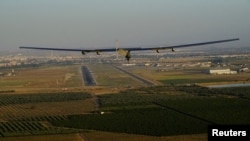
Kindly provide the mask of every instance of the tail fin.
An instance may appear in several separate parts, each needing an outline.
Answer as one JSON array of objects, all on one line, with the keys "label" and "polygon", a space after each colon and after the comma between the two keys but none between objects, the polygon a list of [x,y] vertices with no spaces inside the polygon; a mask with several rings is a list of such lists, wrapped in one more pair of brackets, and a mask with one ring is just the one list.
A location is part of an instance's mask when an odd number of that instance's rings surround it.
[{"label": "tail fin", "polygon": [[115,42],[116,52],[116,58],[118,61],[118,52],[119,46],[119,42],[116,38]]}]

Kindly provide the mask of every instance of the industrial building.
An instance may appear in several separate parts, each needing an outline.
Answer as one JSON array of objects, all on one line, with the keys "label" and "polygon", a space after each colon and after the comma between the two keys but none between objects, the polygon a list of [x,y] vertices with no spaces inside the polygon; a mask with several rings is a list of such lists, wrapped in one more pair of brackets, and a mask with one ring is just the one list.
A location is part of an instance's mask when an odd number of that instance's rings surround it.
[{"label": "industrial building", "polygon": [[210,68],[209,73],[210,74],[218,75],[229,74],[237,74],[237,71],[233,71],[229,69],[215,69],[211,70]]}]

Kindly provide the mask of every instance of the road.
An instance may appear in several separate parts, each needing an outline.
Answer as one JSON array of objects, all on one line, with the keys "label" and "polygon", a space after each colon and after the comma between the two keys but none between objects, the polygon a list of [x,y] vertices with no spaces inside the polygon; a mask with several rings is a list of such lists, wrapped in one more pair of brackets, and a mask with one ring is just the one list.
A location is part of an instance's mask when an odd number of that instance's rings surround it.
[{"label": "road", "polygon": [[113,67],[125,73],[138,80],[147,85],[156,85],[150,81],[145,79],[130,72],[120,67],[116,66],[113,65]]},{"label": "road", "polygon": [[82,66],[81,69],[83,79],[85,86],[95,86],[96,84],[89,70],[86,66]]}]

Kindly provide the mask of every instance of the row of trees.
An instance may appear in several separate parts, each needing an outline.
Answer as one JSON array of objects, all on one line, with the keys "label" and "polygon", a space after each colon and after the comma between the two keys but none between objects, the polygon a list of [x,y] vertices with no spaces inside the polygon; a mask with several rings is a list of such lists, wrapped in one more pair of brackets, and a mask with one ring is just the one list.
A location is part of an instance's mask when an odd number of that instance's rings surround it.
[{"label": "row of trees", "polygon": [[87,93],[81,92],[74,92],[70,93],[61,93],[37,94],[27,94],[19,95],[21,94],[11,95],[0,95],[0,106],[4,105],[19,104],[31,103],[44,102],[59,102],[75,100],[83,100],[91,97],[91,95]]},{"label": "row of trees", "polygon": [[158,86],[124,91],[118,94],[103,95],[99,96],[100,104],[100,110],[104,111],[103,114],[79,115],[70,115],[67,119],[58,121],[52,121],[53,124],[57,126],[63,126],[82,129],[107,131],[149,135],[157,136],[174,135],[186,134],[207,133],[207,125],[212,124],[250,124],[249,115],[250,117],[249,107],[250,109],[249,100],[245,99],[239,98],[239,94],[247,95],[249,88],[234,88],[212,89],[196,86],[180,87],[182,86]]},{"label": "row of trees", "polygon": [[207,124],[198,120],[189,117],[181,116],[177,113],[170,110],[155,107],[155,108],[134,109],[128,110],[122,110],[114,111],[113,113],[103,114],[79,115],[75,115],[69,116],[69,118],[65,120],[51,122],[55,125],[60,126],[82,129],[93,130],[99,130],[103,131],[116,132],[127,133],[148,135],[155,136],[177,135],[184,134],[193,134],[202,133],[206,132],[207,128]]}]

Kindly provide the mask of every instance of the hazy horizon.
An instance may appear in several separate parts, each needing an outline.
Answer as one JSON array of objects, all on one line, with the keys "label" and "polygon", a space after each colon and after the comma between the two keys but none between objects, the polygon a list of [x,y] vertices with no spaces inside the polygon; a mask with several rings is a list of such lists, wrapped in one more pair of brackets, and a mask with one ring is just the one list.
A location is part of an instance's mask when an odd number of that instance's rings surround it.
[{"label": "hazy horizon", "polygon": [[140,46],[145,47],[157,45],[174,45],[232,38],[240,38],[240,41],[218,44],[218,46],[250,46],[250,27],[250,19],[249,15],[250,11],[250,1],[246,0],[213,0],[209,1],[203,0],[191,0],[187,1],[165,0],[110,0],[106,1],[98,0],[52,0],[35,1],[25,0],[1,0],[0,5],[0,51],[13,50],[18,50],[20,46],[37,46],[50,47],[73,48],[91,48],[114,47],[115,40],[119,40],[120,46]]}]

